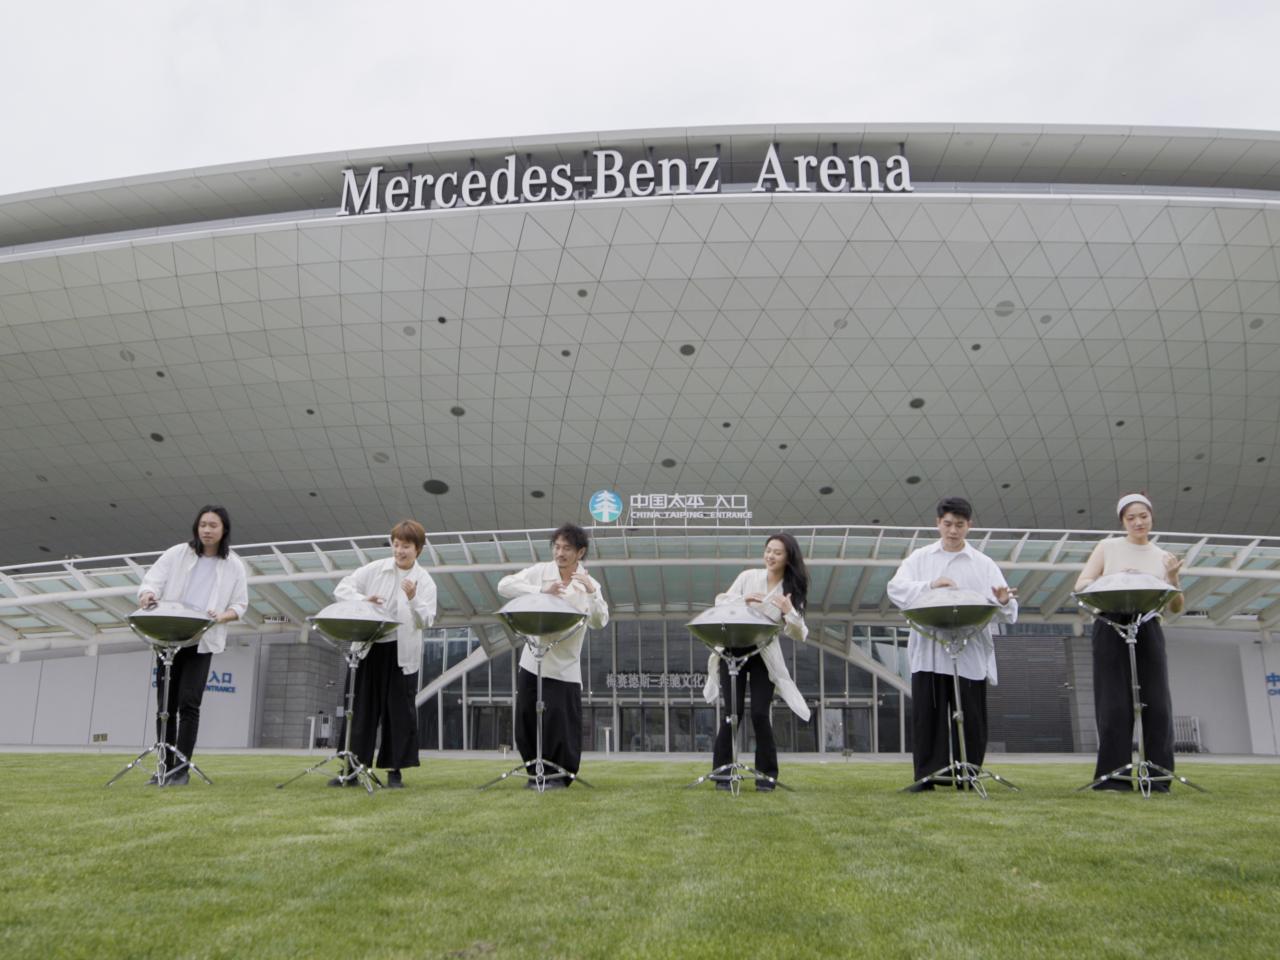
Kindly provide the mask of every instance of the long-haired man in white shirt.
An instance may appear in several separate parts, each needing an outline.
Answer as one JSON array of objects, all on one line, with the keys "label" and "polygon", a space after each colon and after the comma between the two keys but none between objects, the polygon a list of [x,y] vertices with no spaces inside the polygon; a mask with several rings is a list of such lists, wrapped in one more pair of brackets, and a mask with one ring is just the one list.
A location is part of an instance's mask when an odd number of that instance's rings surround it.
[{"label": "long-haired man in white shirt", "polygon": [[[425,544],[426,530],[414,520],[398,522],[391,531],[392,556],[368,563],[344,578],[334,590],[337,600],[367,600],[401,623],[394,634],[370,646],[357,672],[354,695],[351,748],[363,765],[373,767],[375,742],[382,731],[377,766],[388,770],[388,788],[403,788],[402,768],[419,766],[418,727],[415,700],[423,646],[422,632],[435,621],[438,594],[433,580],[416,562]],[[348,772],[329,781],[331,786],[359,786],[355,776]]]},{"label": "long-haired man in white shirt", "polygon": [[[939,541],[914,551],[905,559],[886,588],[890,599],[900,610],[909,607],[930,590],[951,587],[990,596],[1000,605],[992,621],[1014,623],[1017,617],[1016,591],[1010,588],[996,563],[966,542],[973,515],[971,503],[960,497],[947,497],[936,506]],[[912,687],[913,762],[917,782],[948,765],[953,747],[949,744],[949,717],[956,707],[951,657],[942,645],[912,628],[907,645]],[[965,720],[965,745],[968,762],[982,766],[987,743],[986,685],[997,683],[996,660],[990,625],[965,645],[956,664],[960,680],[960,698]],[[933,790],[933,783],[915,783],[911,791]]]},{"label": "long-haired man in white shirt", "polygon": [[[582,734],[581,675],[580,655],[587,628],[600,629],[608,624],[608,608],[598,582],[588,574],[582,563],[590,543],[585,529],[567,522],[552,534],[553,561],[535,564],[500,580],[496,591],[506,599],[539,592],[557,595],[588,615],[586,619],[558,636],[540,638],[544,641],[557,640],[543,657],[543,757],[576,776],[580,766]],[[527,645],[519,658],[515,726],[515,743],[530,772],[536,756],[537,660]],[[573,781],[556,778],[545,782],[546,788],[562,788]]]}]

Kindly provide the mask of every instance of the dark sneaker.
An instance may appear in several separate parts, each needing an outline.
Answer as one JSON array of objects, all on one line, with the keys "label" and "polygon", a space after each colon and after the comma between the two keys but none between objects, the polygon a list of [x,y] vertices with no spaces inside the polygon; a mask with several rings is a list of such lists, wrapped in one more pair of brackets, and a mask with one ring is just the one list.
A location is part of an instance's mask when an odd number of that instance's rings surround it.
[{"label": "dark sneaker", "polygon": [[935,788],[933,782],[915,782],[905,789],[905,792],[913,793],[932,792]]},{"label": "dark sneaker", "polygon": [[184,769],[181,772],[167,776],[165,782],[165,786],[185,786],[189,784],[189,771]]},{"label": "dark sneaker", "polygon": [[387,775],[386,789],[403,789],[404,785],[401,772],[400,770],[390,770]]},{"label": "dark sneaker", "polygon": [[720,791],[730,792],[732,788],[730,782],[726,780],[715,780],[715,788]]},{"label": "dark sneaker", "polygon": [[756,780],[755,787],[758,792],[774,792],[777,782],[768,780]]}]

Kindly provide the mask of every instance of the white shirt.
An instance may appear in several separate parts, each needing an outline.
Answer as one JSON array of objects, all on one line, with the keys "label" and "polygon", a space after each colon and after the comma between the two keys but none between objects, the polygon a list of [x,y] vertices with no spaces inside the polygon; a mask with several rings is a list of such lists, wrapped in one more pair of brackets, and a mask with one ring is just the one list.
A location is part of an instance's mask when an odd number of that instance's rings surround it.
[{"label": "white shirt", "polygon": [[[960,551],[947,552],[939,541],[914,551],[904,560],[886,587],[891,603],[900,609],[908,608],[930,590],[933,581],[944,577],[954,582],[959,589],[976,592],[993,600],[992,588],[1008,586],[997,564],[967,543]],[[997,682],[996,661],[991,627],[989,626],[965,645],[956,663],[959,676],[972,680],[989,680],[994,686]],[[951,656],[943,646],[912,628],[909,636],[908,655],[911,673],[928,672],[950,674],[952,670]],[[1017,600],[1011,596],[1005,605],[998,607],[992,622],[1015,623],[1017,618]]]},{"label": "white shirt", "polygon": [[184,606],[204,613],[210,609],[210,601],[216,576],[217,557],[200,555],[191,572],[181,601]]},{"label": "white shirt", "polygon": [[[568,630],[542,638],[546,642],[556,641],[543,657],[542,672],[544,677],[581,685],[580,653],[587,629],[601,629],[608,624],[608,608],[599,583],[587,573],[585,566],[579,563],[574,572],[585,574],[595,590],[589,593],[584,585],[572,580],[559,596],[587,615],[586,619]],[[508,599],[544,591],[549,584],[562,580],[559,569],[554,562],[542,562],[505,577],[497,585],[499,595]],[[519,662],[520,667],[531,673],[538,673],[537,660],[526,643]]]},{"label": "white shirt", "polygon": [[[802,694],[790,675],[777,636],[758,653],[778,693],[790,709],[804,721],[810,718],[810,710]],[[781,581],[771,589],[768,585],[768,571],[762,567],[741,572],[728,590],[716,597],[716,606],[748,595],[757,594],[764,596],[766,605],[770,597],[781,592]],[[713,651],[708,658],[708,678],[703,690],[705,702],[714,703],[720,692],[719,671],[719,656]],[[786,615],[782,632],[798,642],[807,642],[808,630],[802,616],[794,610]]]},{"label": "white shirt", "polygon": [[[382,600],[380,607],[389,618],[399,622],[395,637],[397,644],[397,662],[404,674],[413,674],[421,669],[423,641],[421,632],[433,623],[437,613],[437,591],[433,579],[417,562],[405,572],[396,567],[394,556],[366,564],[344,578],[335,588],[334,595],[338,600],[365,600],[374,595]],[[403,593],[400,583],[410,579],[417,587],[412,602]]]},{"label": "white shirt", "polygon": [[[138,590],[139,601],[143,593],[152,593],[160,600],[181,603],[186,595],[189,582],[200,558],[188,543],[180,543],[166,550],[156,561],[144,576]],[[243,617],[248,607],[247,578],[243,563],[233,550],[226,558],[214,558],[214,581],[203,610],[211,609],[217,614],[233,609],[239,617]],[[197,650],[201,653],[219,653],[224,650],[227,631],[227,624],[216,624],[202,634]]]}]

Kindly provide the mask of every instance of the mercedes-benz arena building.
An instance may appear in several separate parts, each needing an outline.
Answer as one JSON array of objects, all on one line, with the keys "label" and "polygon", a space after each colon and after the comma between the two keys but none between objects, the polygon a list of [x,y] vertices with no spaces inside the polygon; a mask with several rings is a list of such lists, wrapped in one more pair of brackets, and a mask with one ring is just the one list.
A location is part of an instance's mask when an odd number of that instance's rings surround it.
[{"label": "mercedes-benz arena building", "polygon": [[487,748],[510,742],[513,641],[495,617],[497,578],[547,554],[547,532],[565,519],[595,525],[591,570],[604,582],[614,621],[584,648],[588,748],[706,751],[717,719],[698,691],[707,658],[682,625],[760,553],[768,530],[797,532],[811,564],[810,645],[787,649],[793,674],[817,709],[808,725],[776,711],[781,745],[800,751],[899,751],[910,747],[904,635],[883,587],[904,554],[929,538],[936,499],[958,493],[976,503],[979,543],[1022,591],[1022,622],[998,642],[1001,684],[992,690],[992,745],[1010,750],[1092,750],[1089,651],[1069,589],[1093,542],[1113,528],[1116,495],[1140,487],[1153,497],[1162,544],[1186,557],[1187,612],[1167,624],[1180,745],[1224,753],[1278,753],[1280,661],[1269,632],[1280,615],[1280,285],[1280,134],[1134,127],[845,126],[657,130],[406,147],[200,169],[0,197],[0,666],[0,742],[27,744],[137,744],[147,737],[148,658],[124,625],[140,573],[159,550],[186,537],[199,504],[226,503],[250,571],[251,610],[211,676],[202,743],[301,747],[340,704],[341,659],[305,629],[344,572],[386,550],[383,530],[410,515],[433,531],[424,558],[440,585],[442,619],[423,666],[420,716],[427,746]]}]

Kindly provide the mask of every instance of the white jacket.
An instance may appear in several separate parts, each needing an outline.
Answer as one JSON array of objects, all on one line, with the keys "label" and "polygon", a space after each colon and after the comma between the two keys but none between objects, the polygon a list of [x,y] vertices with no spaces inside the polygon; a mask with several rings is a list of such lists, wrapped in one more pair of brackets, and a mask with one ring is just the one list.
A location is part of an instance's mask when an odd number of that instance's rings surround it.
[{"label": "white jacket", "polygon": [[[199,557],[188,543],[180,543],[166,550],[145,574],[137,592],[139,602],[144,593],[152,593],[160,600],[180,603],[185,593],[188,581]],[[247,578],[244,564],[234,551],[229,551],[228,558],[218,558],[215,568],[215,578],[210,597],[210,607],[215,614],[233,609],[239,618],[243,617],[248,607]],[[226,624],[216,624],[202,634],[197,650],[201,653],[221,653],[225,648],[227,629]]]},{"label": "white jacket", "polygon": [[[543,677],[581,685],[580,653],[587,629],[601,629],[608,624],[608,607],[599,583],[587,573],[585,565],[579,563],[574,571],[585,574],[595,590],[589,594],[583,585],[575,581],[570,583],[560,597],[587,615],[587,619],[558,635],[551,635],[542,639],[554,643],[543,658]],[[509,599],[528,594],[542,592],[548,584],[562,580],[555,562],[541,562],[502,578],[497,587],[500,596]],[[526,644],[519,662],[521,668],[531,673],[537,673],[537,661]]]},{"label": "white jacket", "polygon": [[[975,592],[994,601],[993,588],[1008,586],[1003,573],[995,562],[967,543],[960,551],[947,552],[940,540],[914,551],[905,559],[885,588],[890,600],[899,610],[909,607],[930,591],[933,581],[944,577],[951,580],[961,589]],[[957,658],[956,670],[961,678],[978,681],[985,680],[994,685],[998,682],[996,659],[991,625],[967,643]],[[952,661],[949,653],[937,642],[912,627],[908,640],[908,656],[911,673],[930,672],[948,675],[952,674]],[[1011,596],[1005,606],[998,606],[991,623],[1016,623],[1018,611],[1017,600]]]},{"label": "white jacket", "polygon": [[401,624],[396,631],[398,665],[406,675],[418,672],[421,668],[423,644],[422,631],[433,624],[437,610],[437,589],[431,576],[417,563],[404,573],[404,579],[416,583],[416,593],[411,602],[399,587],[394,556],[365,564],[342,579],[334,591],[335,598],[342,601],[365,600],[373,595],[382,599],[381,609]]},{"label": "white jacket", "polygon": [[[776,637],[758,653],[765,665],[770,679],[789,708],[803,720],[807,721],[811,715],[809,707],[799,689],[790,676],[779,642]],[[781,591],[781,583],[769,590],[767,569],[760,568],[742,571],[727,591],[717,596],[716,606],[751,594],[759,594],[767,598]],[[708,677],[703,693],[707,703],[715,703],[720,691],[718,666],[721,658],[713,651],[708,658]],[[785,616],[782,632],[798,642],[807,642],[807,626],[799,613],[794,610]]]}]

